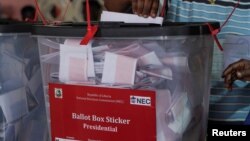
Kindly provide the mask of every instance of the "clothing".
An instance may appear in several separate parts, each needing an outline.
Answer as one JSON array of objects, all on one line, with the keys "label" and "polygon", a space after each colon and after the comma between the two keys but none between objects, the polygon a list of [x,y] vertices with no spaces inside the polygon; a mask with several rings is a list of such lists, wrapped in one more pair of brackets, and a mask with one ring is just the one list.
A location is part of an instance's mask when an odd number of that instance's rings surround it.
[{"label": "clothing", "polygon": [[[168,20],[177,22],[179,21],[183,22],[212,21],[217,21],[221,23],[223,23],[231,12],[237,3],[238,0],[172,0],[170,7],[168,11]],[[250,21],[250,0],[240,0],[240,4],[237,8],[233,14],[233,15],[225,26],[221,31],[220,33],[220,37],[224,37],[226,35],[230,34],[245,35],[249,35],[250,33],[250,29],[249,25]],[[213,3],[209,1],[214,1],[215,3],[214,5]]]},{"label": "clothing", "polygon": [[[249,114],[250,108],[250,100],[244,100],[250,98],[250,92],[248,83],[239,89],[230,92],[224,88],[224,83],[220,76],[226,66],[224,66],[223,55],[227,50],[231,50],[233,48],[228,48],[231,44],[239,49],[243,48],[243,45],[249,49],[250,49],[249,42],[245,39],[244,45],[239,38],[250,38],[250,0],[240,0],[239,4],[232,16],[226,24],[222,29],[218,36],[221,42],[225,43],[223,46],[225,50],[222,52],[216,47],[215,47],[212,72],[212,84],[210,100],[209,121],[230,122],[236,122],[242,124],[246,121]],[[238,0],[172,0],[169,7],[167,15],[167,20],[173,22],[199,22],[216,21],[221,23],[221,25],[224,23],[237,4]],[[238,42],[231,43],[232,39]],[[234,87],[239,87],[236,82]],[[236,35],[238,36],[231,36]]]}]

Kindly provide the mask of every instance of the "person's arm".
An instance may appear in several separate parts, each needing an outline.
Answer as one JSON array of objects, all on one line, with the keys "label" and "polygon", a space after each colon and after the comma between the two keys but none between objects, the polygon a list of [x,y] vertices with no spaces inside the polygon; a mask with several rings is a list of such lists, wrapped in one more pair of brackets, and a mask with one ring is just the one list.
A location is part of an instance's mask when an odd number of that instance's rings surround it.
[{"label": "person's arm", "polygon": [[128,8],[129,6],[133,6],[132,7],[134,14],[145,17],[145,18],[149,16],[154,17],[156,17],[159,7],[159,0],[104,0],[105,6],[108,9],[106,10],[117,12],[122,12]]},{"label": "person's arm", "polygon": [[108,11],[119,12],[124,12],[131,4],[132,0],[104,0],[104,4],[106,8]]}]

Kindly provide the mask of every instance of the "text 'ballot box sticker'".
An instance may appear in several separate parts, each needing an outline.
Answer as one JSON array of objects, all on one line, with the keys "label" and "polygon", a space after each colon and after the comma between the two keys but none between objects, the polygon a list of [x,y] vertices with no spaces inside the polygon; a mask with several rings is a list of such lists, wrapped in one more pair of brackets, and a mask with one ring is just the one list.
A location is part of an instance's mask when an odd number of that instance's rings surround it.
[{"label": "text 'ballot box sticker'", "polygon": [[144,141],[156,141],[156,96],[155,91],[147,90],[136,90],[116,88],[110,88],[89,86],[71,85],[51,83],[49,84],[50,106],[51,122],[52,140],[54,141],[59,138],[69,140],[90,140],[88,139],[107,141],[125,139],[123,140]]}]

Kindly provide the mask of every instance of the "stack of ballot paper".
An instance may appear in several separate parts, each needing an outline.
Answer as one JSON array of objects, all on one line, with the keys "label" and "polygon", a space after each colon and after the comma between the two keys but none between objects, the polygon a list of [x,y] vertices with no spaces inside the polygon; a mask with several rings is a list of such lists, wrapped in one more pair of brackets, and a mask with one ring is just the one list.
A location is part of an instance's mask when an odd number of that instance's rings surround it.
[{"label": "stack of ballot paper", "polygon": [[[148,84],[152,82],[156,83],[162,79],[172,80],[172,71],[170,67],[164,66],[160,59],[154,51],[144,48],[142,44],[135,43],[125,47],[121,48],[106,45],[93,47],[91,42],[85,46],[79,45],[80,40],[75,40],[69,39],[60,45],[59,57],[60,55],[59,79],[61,82],[68,83],[81,83],[88,84],[105,85],[127,87],[144,87],[149,86]],[[54,58],[47,54],[40,57],[48,63]],[[54,55],[58,53],[56,53],[49,53]],[[136,75],[138,75],[145,75],[142,77]],[[90,83],[94,81],[94,83]]]}]

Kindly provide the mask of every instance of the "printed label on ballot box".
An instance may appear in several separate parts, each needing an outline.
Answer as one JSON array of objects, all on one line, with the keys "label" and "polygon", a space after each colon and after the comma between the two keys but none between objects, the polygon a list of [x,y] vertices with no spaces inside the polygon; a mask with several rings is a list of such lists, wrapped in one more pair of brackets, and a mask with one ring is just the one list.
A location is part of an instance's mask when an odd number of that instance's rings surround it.
[{"label": "printed label on ballot box", "polygon": [[55,141],[59,140],[70,141],[143,141],[156,141],[156,95],[154,91],[144,90],[137,90],[113,88],[109,88],[89,86],[70,85],[50,83],[49,86],[50,108],[52,140]]}]

